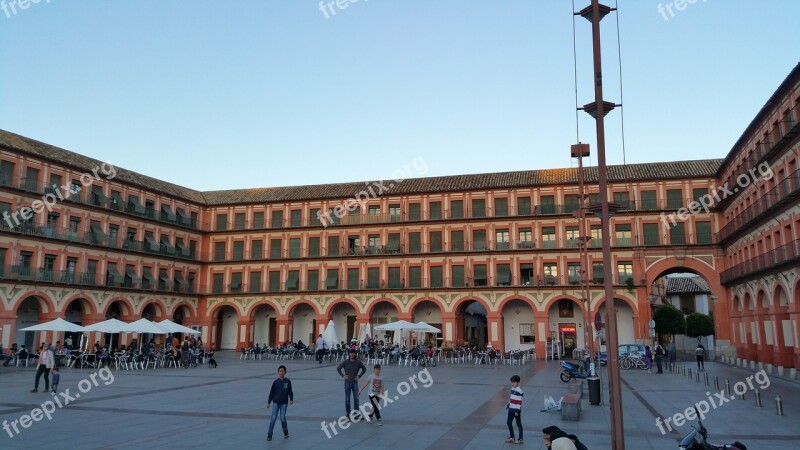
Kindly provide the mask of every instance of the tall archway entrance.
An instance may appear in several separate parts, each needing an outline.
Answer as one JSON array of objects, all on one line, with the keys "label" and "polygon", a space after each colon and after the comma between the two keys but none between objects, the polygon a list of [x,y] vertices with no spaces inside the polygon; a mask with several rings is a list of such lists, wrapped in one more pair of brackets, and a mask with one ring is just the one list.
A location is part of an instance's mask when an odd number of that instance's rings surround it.
[{"label": "tall archway entrance", "polygon": [[456,345],[462,346],[484,348],[488,345],[488,324],[486,308],[479,302],[475,300],[468,300],[459,305],[456,311],[456,329],[458,333],[456,337]]},{"label": "tall archway entrance", "polygon": [[226,305],[220,308],[216,316],[217,321],[216,332],[216,342],[220,350],[236,350],[238,339],[238,314],[234,308]]}]

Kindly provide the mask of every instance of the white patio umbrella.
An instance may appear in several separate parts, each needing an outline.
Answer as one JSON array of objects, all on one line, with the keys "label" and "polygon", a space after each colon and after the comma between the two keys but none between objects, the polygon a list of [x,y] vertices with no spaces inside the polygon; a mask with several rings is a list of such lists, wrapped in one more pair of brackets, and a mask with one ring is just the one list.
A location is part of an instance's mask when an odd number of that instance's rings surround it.
[{"label": "white patio umbrella", "polygon": [[20,331],[52,331],[57,333],[60,332],[81,332],[85,331],[85,328],[81,326],[67,321],[61,318],[57,318],[51,321],[35,325],[21,329]]},{"label": "white patio umbrella", "polygon": [[427,327],[418,324],[412,323],[404,320],[400,320],[395,322],[390,323],[376,326],[373,328],[377,331],[388,331],[399,332],[402,340],[403,333],[407,332],[416,331],[425,331]]},{"label": "white patio umbrella", "polygon": [[66,332],[81,332],[86,331],[85,327],[69,322],[61,318],[58,318],[51,321],[43,323],[20,329],[19,331],[43,331]]},{"label": "white patio umbrella", "polygon": [[[143,334],[143,333],[154,334],[169,334],[169,332],[164,329],[154,322],[144,318],[138,320],[127,325],[126,333]],[[141,339],[139,339],[139,348],[141,351],[142,344]]]},{"label": "white patio umbrella", "polygon": [[[117,319],[113,319],[113,318],[84,327],[86,331],[92,331],[112,334],[111,342],[111,346],[113,349],[113,334],[117,334],[123,332],[127,332],[127,328],[128,324]],[[87,335],[86,346],[88,349],[88,337]],[[84,352],[87,349],[83,348]]]},{"label": "white patio umbrella", "polygon": [[333,348],[338,341],[338,339],[335,328],[333,320],[330,320],[323,333],[322,334],[325,341],[329,349]]},{"label": "white patio umbrella", "polygon": [[359,333],[357,338],[359,343],[360,342],[364,342],[366,340],[367,336],[373,337],[372,335],[371,326],[369,322],[360,326]]},{"label": "white patio umbrella", "polygon": [[165,331],[172,333],[201,334],[201,332],[171,321],[172,320],[166,319],[156,323],[157,325]]},{"label": "white patio umbrella", "polygon": [[436,334],[441,333],[441,330],[425,322],[419,322],[416,324],[423,327],[427,328],[421,332],[425,333]]}]

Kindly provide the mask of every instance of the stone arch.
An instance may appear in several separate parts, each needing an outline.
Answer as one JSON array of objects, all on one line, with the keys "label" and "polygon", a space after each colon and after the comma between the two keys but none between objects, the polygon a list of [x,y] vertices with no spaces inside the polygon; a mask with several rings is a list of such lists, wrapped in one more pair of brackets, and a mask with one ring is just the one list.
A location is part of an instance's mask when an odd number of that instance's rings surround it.
[{"label": "stone arch", "polygon": [[694,258],[688,257],[683,259],[681,264],[677,264],[677,259],[673,257],[665,258],[651,266],[646,270],[645,277],[647,286],[651,286],[656,280],[667,275],[678,273],[693,273],[700,276],[706,281],[713,292],[719,291],[719,275],[715,269],[706,264],[700,262]]},{"label": "stone arch", "polygon": [[252,317],[260,307],[266,306],[274,310],[277,315],[279,312],[279,306],[275,303],[268,299],[263,300],[255,302],[249,305],[245,312],[247,317]]},{"label": "stone arch", "polygon": [[343,303],[352,306],[357,315],[361,313],[358,303],[351,299],[346,297],[341,297],[336,299],[329,303],[323,311],[323,315],[330,316],[335,307]]},{"label": "stone arch", "polygon": [[517,294],[511,294],[502,299],[497,305],[497,312],[501,314],[506,304],[514,300],[520,300],[528,304],[534,311],[538,311],[538,304],[526,296]]},{"label": "stone arch", "polygon": [[788,290],[784,284],[779,282],[776,285],[773,292],[773,303],[777,308],[782,309],[789,307],[790,301],[788,295]]},{"label": "stone arch", "polygon": [[76,294],[68,298],[69,299],[64,302],[62,311],[60,313],[65,317],[72,303],[76,301],[80,301],[82,306],[87,307],[84,313],[86,315],[95,316],[97,313],[97,308],[94,302],[90,300],[87,296],[80,294]]},{"label": "stone arch", "polygon": [[166,309],[163,304],[154,299],[151,299],[144,302],[141,306],[138,315],[143,316],[148,307],[152,306],[153,310],[154,310],[153,319],[154,320],[165,317]]},{"label": "stone arch", "polygon": [[[389,297],[381,297],[374,300],[368,305],[367,310],[367,316],[371,318],[374,314],[375,307],[381,303],[388,303],[392,305],[396,310],[398,314],[402,313],[403,309],[401,305],[395,300]],[[414,304],[412,301],[412,305]]]},{"label": "stone arch", "polygon": [[304,298],[295,301],[286,306],[286,313],[289,318],[294,314],[294,309],[298,306],[304,304],[311,307],[317,316],[323,316],[322,312],[319,308],[314,302],[309,299]]},{"label": "stone arch", "polygon": [[121,316],[132,316],[135,309],[129,300],[123,297],[114,297],[109,300],[104,308],[102,313],[103,317],[107,317],[110,311],[111,306],[116,303],[119,303],[121,307],[120,310]]},{"label": "stone arch", "polygon": [[769,296],[762,285],[758,290],[756,296],[756,310],[762,313],[765,313],[769,311],[771,303]]},{"label": "stone arch", "polygon": [[465,303],[470,301],[474,301],[479,303],[486,309],[487,313],[494,311],[487,302],[481,298],[477,296],[471,295],[467,295],[456,300],[453,304],[449,312],[457,313],[460,307]]},{"label": "stone arch", "polygon": [[175,314],[180,308],[184,308],[184,310],[188,310],[189,315],[184,315],[183,319],[192,318],[197,319],[197,313],[195,307],[190,302],[186,301],[181,301],[177,303],[168,311],[167,316],[168,319],[172,320],[172,318]]},{"label": "stone arch", "polygon": [[[452,313],[455,314],[455,340],[457,345],[465,344],[474,347],[484,348],[488,343],[489,339],[489,315],[493,310],[487,302],[477,296],[467,295],[456,300],[452,306]],[[472,303],[477,303],[485,312],[485,317],[477,313],[467,314],[467,310],[469,309]]]},{"label": "stone arch", "polygon": [[[567,299],[572,301],[578,305],[581,311],[582,315],[586,315],[586,306],[582,300],[577,297],[570,295],[565,294],[561,294],[553,297],[545,303],[543,310],[545,313],[549,312],[550,308],[557,302],[561,300]],[[600,301],[598,301],[597,303],[599,308]]]},{"label": "stone arch", "polygon": [[[426,302],[431,302],[437,305],[443,313],[446,311],[445,305],[438,299],[434,297],[423,295],[413,300],[408,306],[407,312],[413,316],[415,308],[421,303]],[[396,303],[394,307],[398,308],[398,312],[402,311]]]},{"label": "stone arch", "polygon": [[13,311],[17,311],[20,306],[27,300],[32,297],[36,299],[34,300],[39,304],[40,310],[40,314],[48,314],[57,312],[53,301],[46,293],[39,291],[29,291],[21,294],[16,300],[12,302],[10,310]]},{"label": "stone arch", "polygon": [[[630,299],[624,296],[615,295],[614,300],[621,300],[625,302],[631,309],[635,316],[638,316],[638,308],[636,304]],[[596,304],[592,309],[593,311],[597,311],[600,307],[604,305],[605,301],[605,297],[600,297]]]},{"label": "stone arch", "polygon": [[218,313],[220,309],[226,306],[232,307],[238,316],[244,316],[243,312],[242,312],[240,307],[237,303],[231,302],[218,302],[209,309],[207,313],[207,318],[214,318]]}]

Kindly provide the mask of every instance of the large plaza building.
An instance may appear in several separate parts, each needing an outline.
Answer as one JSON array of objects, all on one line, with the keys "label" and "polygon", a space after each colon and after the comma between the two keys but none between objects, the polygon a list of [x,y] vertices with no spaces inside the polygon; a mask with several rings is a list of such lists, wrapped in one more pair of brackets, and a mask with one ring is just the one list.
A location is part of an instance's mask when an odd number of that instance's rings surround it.
[{"label": "large plaza building", "polygon": [[[650,342],[648,323],[666,296],[658,294],[667,274],[695,274],[703,279],[705,310],[714,316],[716,355],[787,369],[800,366],[798,339],[800,228],[798,160],[800,156],[800,65],[775,92],[724,159],[609,166],[609,198],[620,207],[611,219],[612,273],[603,273],[599,218],[588,216],[588,264],[581,258],[578,169],[528,170],[515,172],[207,192],[178,186],[5,131],[0,131],[0,339],[4,346],[53,339],[53,335],[20,332],[24,326],[59,317],[85,326],[113,316],[125,321],[167,318],[199,329],[206,343],[225,349],[302,340],[307,343],[333,319],[341,340],[349,340],[365,327],[397,320],[424,321],[442,329],[437,345],[491,345],[507,350],[531,348],[545,357],[548,338],[558,339],[566,350],[589,346],[596,312],[605,313],[604,279],[613,279],[620,343]],[[588,203],[597,203],[597,169],[585,168]],[[588,300],[581,285],[584,276],[590,280]]]}]

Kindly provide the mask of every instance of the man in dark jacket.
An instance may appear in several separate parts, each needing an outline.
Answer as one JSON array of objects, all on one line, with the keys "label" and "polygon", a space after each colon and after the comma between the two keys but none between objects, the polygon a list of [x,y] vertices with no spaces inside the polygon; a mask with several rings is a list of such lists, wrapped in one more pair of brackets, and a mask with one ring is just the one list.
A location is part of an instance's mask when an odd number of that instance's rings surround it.
[{"label": "man in dark jacket", "polygon": [[345,397],[345,404],[347,417],[354,420],[351,416],[351,410],[350,395],[351,391],[354,401],[354,410],[359,411],[358,384],[358,380],[366,371],[366,367],[361,361],[357,359],[357,351],[352,348],[349,352],[349,356],[348,360],[342,362],[337,368],[337,372],[344,379]]},{"label": "man in dark jacket", "polygon": [[276,419],[280,413],[281,423],[285,438],[289,438],[286,416],[287,405],[293,403],[293,392],[291,382],[288,378],[285,378],[286,371],[286,367],[282,365],[278,369],[278,377],[273,383],[269,392],[267,408],[272,407],[272,411],[269,426],[267,440],[272,440],[272,436]]}]

